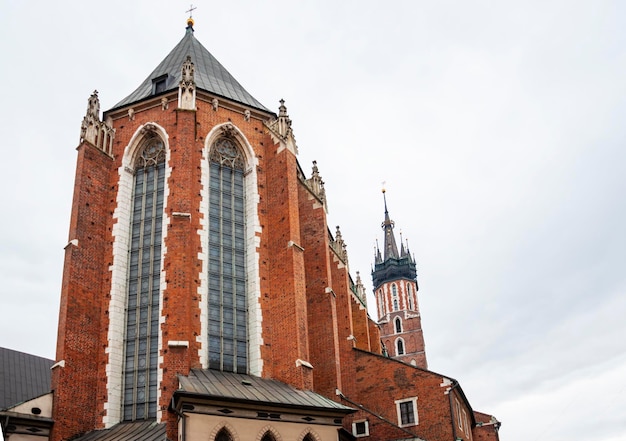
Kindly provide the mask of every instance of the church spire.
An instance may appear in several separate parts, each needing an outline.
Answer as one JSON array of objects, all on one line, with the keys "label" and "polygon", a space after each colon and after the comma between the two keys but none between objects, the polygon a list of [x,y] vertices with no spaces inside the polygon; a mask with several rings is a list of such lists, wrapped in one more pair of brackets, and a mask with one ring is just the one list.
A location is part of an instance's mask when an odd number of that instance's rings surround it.
[{"label": "church spire", "polygon": [[397,244],[394,236],[393,229],[395,224],[390,218],[387,207],[386,198],[386,191],[384,188],[382,191],[384,200],[385,214],[384,221],[381,226],[384,231],[384,262],[390,258],[398,259],[400,256],[398,252]]}]

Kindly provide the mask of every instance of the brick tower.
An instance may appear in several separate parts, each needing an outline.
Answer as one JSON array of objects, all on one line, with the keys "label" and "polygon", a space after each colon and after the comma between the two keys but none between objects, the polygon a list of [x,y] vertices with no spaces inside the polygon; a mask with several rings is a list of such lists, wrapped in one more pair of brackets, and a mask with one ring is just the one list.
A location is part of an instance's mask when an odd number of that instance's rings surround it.
[{"label": "brick tower", "polygon": [[418,290],[416,265],[407,246],[402,241],[399,252],[393,230],[395,224],[390,218],[387,207],[385,190],[383,190],[385,213],[384,221],[382,227],[384,234],[384,244],[383,253],[377,248],[375,255],[375,266],[372,274],[374,291],[377,304],[382,341],[389,356],[422,368],[427,369],[426,354],[417,294]]}]

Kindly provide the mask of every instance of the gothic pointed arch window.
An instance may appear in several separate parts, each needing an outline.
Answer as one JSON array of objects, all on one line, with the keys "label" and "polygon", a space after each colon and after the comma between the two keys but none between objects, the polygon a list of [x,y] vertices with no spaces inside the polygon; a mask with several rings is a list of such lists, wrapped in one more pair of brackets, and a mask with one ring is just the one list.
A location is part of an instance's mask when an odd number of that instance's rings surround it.
[{"label": "gothic pointed arch window", "polygon": [[414,309],[413,302],[413,297],[412,290],[410,282],[406,284],[407,295],[408,303],[408,308],[409,310],[413,310]]},{"label": "gothic pointed arch window", "polygon": [[404,343],[403,339],[399,338],[396,341],[396,354],[399,355],[403,355],[405,354],[405,350]]},{"label": "gothic pointed arch window", "polygon": [[402,322],[400,317],[396,317],[394,320],[395,333],[402,333]]},{"label": "gothic pointed arch window", "polygon": [[165,176],[165,148],[163,140],[154,132],[149,132],[141,143],[133,164],[133,191],[131,203],[131,215],[129,256],[127,278],[126,324],[124,344],[123,391],[123,420],[136,420],[156,417],[157,409],[158,333],[160,302],[160,287],[162,230]]},{"label": "gothic pointed arch window", "polygon": [[246,232],[244,170],[244,157],[234,137],[222,136],[216,140],[210,148],[209,159],[209,230],[208,249],[209,253],[208,266],[208,316],[209,368],[230,372],[247,373],[248,367],[248,342],[246,286]]},{"label": "gothic pointed arch window", "polygon": [[233,438],[229,431],[225,428],[224,428],[220,430],[216,436],[214,441],[233,441]]},{"label": "gothic pointed arch window", "polygon": [[265,433],[261,439],[261,441],[276,441],[276,439],[273,434],[269,431]]}]

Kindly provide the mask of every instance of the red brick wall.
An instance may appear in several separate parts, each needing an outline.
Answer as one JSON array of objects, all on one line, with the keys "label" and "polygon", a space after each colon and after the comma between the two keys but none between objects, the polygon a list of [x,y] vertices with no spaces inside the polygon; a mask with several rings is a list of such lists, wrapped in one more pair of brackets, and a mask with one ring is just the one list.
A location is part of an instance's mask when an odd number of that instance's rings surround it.
[{"label": "red brick wall", "polygon": [[336,388],[341,387],[341,380],[339,358],[339,343],[338,339],[336,299],[334,294],[327,289],[332,285],[330,269],[329,240],[325,210],[320,203],[302,183],[299,188],[300,218],[300,226],[305,262],[309,345],[310,361],[313,366],[313,378],[314,390],[326,396],[334,396]]},{"label": "red brick wall", "polygon": [[[451,424],[450,401],[445,387],[441,387],[443,377],[435,373],[417,368],[392,359],[355,349],[352,353],[354,371],[349,373],[355,377],[355,388],[351,390],[344,390],[344,395],[350,400],[367,408],[372,413],[366,413],[370,424],[370,439],[399,439],[408,437],[407,432],[394,426],[388,422],[398,423],[395,400],[417,397],[417,405],[419,424],[405,429],[414,435],[430,441],[448,441],[453,439],[453,429]],[[352,418],[347,418],[344,427],[350,431]],[[373,414],[380,415],[389,422],[376,418]],[[344,402],[347,406],[352,404]]]},{"label": "red brick wall", "polygon": [[103,312],[105,300],[102,294],[102,287],[106,282],[106,259],[102,251],[106,249],[108,238],[106,233],[108,200],[110,195],[108,179],[113,163],[110,157],[91,145],[84,143],[79,146],[69,236],[69,240],[78,240],[77,245],[66,246],[59,318],[59,328],[57,346],[57,361],[65,360],[65,367],[56,367],[52,374],[54,401],[53,417],[55,422],[51,436],[51,440],[58,440],[99,427],[99,414],[103,404],[98,401],[100,389],[99,381],[104,355],[102,338],[105,334],[106,322]]}]

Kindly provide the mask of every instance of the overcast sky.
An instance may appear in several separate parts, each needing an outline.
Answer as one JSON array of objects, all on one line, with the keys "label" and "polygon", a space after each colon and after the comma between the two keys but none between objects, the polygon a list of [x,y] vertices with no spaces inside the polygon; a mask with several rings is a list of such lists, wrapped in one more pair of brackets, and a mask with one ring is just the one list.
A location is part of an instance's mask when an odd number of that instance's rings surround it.
[{"label": "overcast sky", "polygon": [[[326,184],[330,226],[339,225],[348,247],[351,273],[360,272],[370,291],[374,241],[382,238],[382,181],[386,182],[389,213],[417,258],[420,302],[429,368],[459,380],[474,409],[494,415],[502,421],[501,441],[571,440],[602,441],[626,440],[626,81],[626,1],[372,1],[277,1],[195,2],[196,37],[262,104],[277,111],[279,99],[285,98],[299,148],[299,162],[308,174],[315,159]],[[1,126],[3,159],[0,163],[0,346],[54,359],[59,296],[80,125],[90,94],[97,88],[103,109],[108,109],[135,89],[183,36],[189,2],[157,0],[92,2],[86,1],[0,0]]]}]

